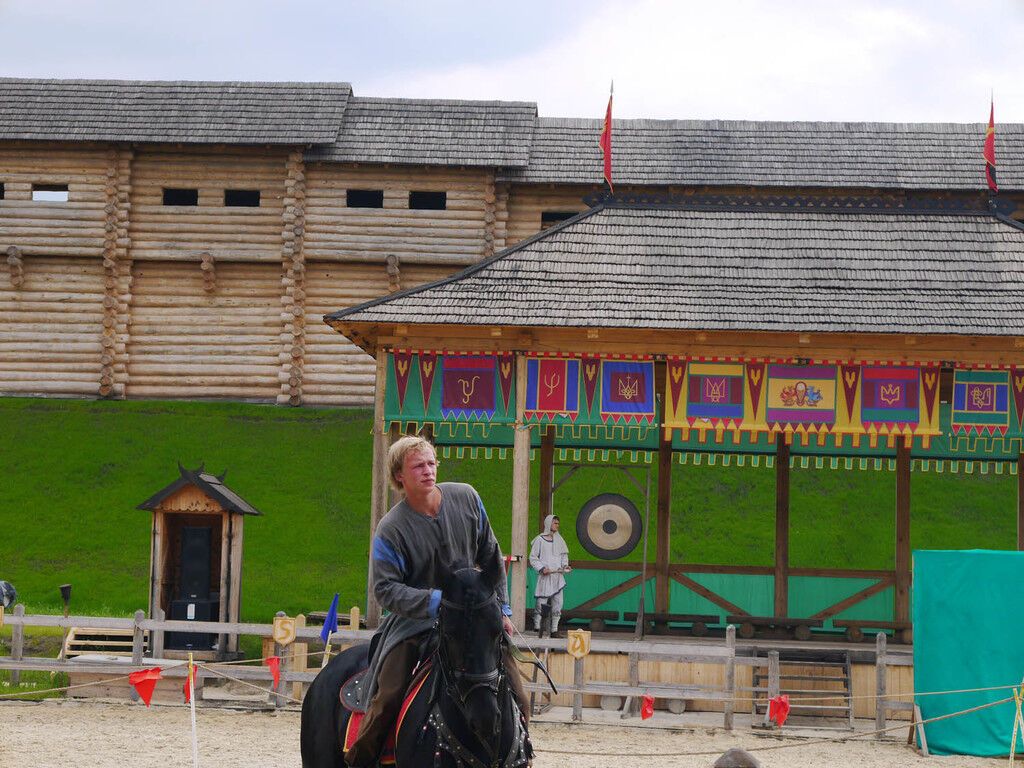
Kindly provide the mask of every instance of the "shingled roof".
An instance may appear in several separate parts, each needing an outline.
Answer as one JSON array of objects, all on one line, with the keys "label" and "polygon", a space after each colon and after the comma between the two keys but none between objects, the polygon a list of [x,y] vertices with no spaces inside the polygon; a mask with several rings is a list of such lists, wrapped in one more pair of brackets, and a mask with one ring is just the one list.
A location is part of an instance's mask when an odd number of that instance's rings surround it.
[{"label": "shingled roof", "polygon": [[208,497],[219,503],[225,511],[241,514],[262,515],[259,511],[223,483],[226,472],[219,476],[206,472],[203,464],[195,470],[188,470],[179,463],[178,467],[180,476],[135,508],[145,510],[153,510],[159,507],[163,501],[187,486],[195,486],[205,493]]},{"label": "shingled roof", "polygon": [[[979,124],[925,124],[655,120],[615,120],[613,126],[613,171],[615,184],[662,185],[712,185],[918,189],[985,189],[982,147],[986,127]],[[604,121],[588,119],[538,118],[528,167],[503,174],[509,181],[601,184],[603,167],[598,140]],[[1024,189],[1024,124],[997,125],[997,156],[1000,187],[1006,191]]]},{"label": "shingled roof", "polygon": [[984,212],[913,212],[905,210],[800,210],[700,207],[616,207],[607,204],[576,217],[453,277],[325,316],[325,320],[352,323],[442,324],[656,329],[1024,335],[1024,227],[1009,219]]},{"label": "shingled roof", "polygon": [[315,148],[307,152],[307,160],[432,165],[449,165],[500,167],[522,167],[527,165],[537,108],[533,103],[517,102],[371,98],[353,97],[349,102],[337,141],[333,145]]},{"label": "shingled roof", "polygon": [[0,78],[0,140],[33,140],[304,145],[335,142],[352,86],[346,83],[235,82],[53,80]]}]

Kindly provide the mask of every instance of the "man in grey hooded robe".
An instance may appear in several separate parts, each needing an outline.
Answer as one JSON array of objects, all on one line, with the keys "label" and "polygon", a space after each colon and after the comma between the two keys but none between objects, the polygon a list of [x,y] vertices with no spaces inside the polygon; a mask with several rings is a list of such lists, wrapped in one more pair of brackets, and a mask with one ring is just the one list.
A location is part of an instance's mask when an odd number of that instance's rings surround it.
[{"label": "man in grey hooded robe", "polygon": [[566,582],[564,574],[570,571],[568,551],[566,543],[559,533],[560,521],[556,515],[548,515],[544,522],[544,531],[532,541],[529,558],[530,565],[538,574],[535,590],[534,627],[539,634],[541,628],[542,608],[546,605],[550,606],[551,618],[551,637],[558,637],[558,624],[561,616]]}]

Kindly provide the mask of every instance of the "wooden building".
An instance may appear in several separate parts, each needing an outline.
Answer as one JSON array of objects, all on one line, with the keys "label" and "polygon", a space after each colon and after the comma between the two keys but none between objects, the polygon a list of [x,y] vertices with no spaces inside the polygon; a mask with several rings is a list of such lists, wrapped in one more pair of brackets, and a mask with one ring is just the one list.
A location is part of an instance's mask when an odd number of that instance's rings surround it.
[{"label": "wooden building", "polygon": [[[680,617],[715,613],[715,623],[739,623],[747,636],[759,627],[794,629],[806,639],[811,629],[910,629],[910,470],[980,464],[1016,474],[1024,456],[1024,225],[1006,215],[1013,206],[860,197],[687,195],[672,199],[612,198],[453,277],[328,315],[331,326],[378,358],[372,527],[387,508],[384,457],[390,428],[429,425],[440,444],[511,449],[513,455],[512,606],[521,627],[527,602],[526,556],[531,449],[540,449],[541,511],[551,509],[554,450],[648,452],[657,462],[656,519],[649,528],[656,554],[649,563],[579,559],[573,567],[618,574],[617,583],[575,607],[596,608],[650,580],[655,614]],[[793,568],[789,561],[789,470],[809,465],[871,463],[896,472],[894,566],[892,570]],[[765,463],[776,470],[774,567],[696,564],[671,560],[670,469],[673,462]],[[746,579],[746,602],[709,585],[708,576]],[[1024,548],[1024,493],[1017,509],[1018,545]],[[867,616],[856,612],[873,600]]]},{"label": "wooden building", "polygon": [[[600,120],[542,118],[532,103],[358,97],[346,83],[211,83],[0,79],[0,336],[0,394],[133,398],[223,398],[297,405],[370,405],[373,401],[374,360],[320,322],[325,313],[450,275],[587,208],[586,197],[601,191]],[[980,125],[624,120],[615,123],[614,168],[620,194],[703,194],[883,196],[894,201],[981,199]],[[998,129],[1001,199],[1024,203],[1024,128],[1002,124]],[[1024,217],[1024,205],[1009,214]]]}]

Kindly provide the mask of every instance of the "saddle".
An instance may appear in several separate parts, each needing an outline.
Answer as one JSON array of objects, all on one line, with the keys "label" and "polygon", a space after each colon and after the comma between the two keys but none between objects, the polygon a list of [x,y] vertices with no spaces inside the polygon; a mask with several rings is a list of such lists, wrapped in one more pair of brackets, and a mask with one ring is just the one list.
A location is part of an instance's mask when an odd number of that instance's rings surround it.
[{"label": "saddle", "polygon": [[[339,694],[340,702],[350,713],[343,740],[343,750],[347,752],[358,737],[366,709],[365,705],[359,701],[359,687],[367,670],[363,668],[342,685]],[[379,758],[379,765],[393,765],[395,761],[395,748],[398,734],[408,709],[421,691],[432,668],[432,663],[428,662],[419,664],[406,690],[398,718],[389,733]]]}]

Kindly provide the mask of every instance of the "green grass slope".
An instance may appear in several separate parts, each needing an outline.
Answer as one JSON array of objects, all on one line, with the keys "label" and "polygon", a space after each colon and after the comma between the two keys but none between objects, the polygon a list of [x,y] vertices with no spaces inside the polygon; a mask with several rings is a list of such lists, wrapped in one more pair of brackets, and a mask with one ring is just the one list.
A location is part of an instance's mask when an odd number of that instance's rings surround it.
[{"label": "green grass slope", "polygon": [[[246,519],[242,614],[246,620],[268,620],[278,609],[293,613],[326,608],[332,593],[340,591],[342,606],[363,603],[367,565],[371,441],[369,412],[364,410],[294,409],[240,403],[101,401],[0,398],[0,578],[14,582],[29,612],[57,612],[60,607],[58,584],[72,583],[75,614],[127,614],[146,606],[151,515],[134,507],[177,477],[177,463],[227,473],[226,483],[265,515]],[[882,568],[893,566],[895,476],[888,472],[827,470],[793,470],[791,561],[798,566]],[[770,565],[773,561],[774,513],[774,469],[688,466],[673,468],[673,560],[691,562]],[[914,474],[912,483],[914,548],[1012,548],[1015,543],[1016,479],[1010,476]],[[510,544],[511,460],[443,459],[440,479],[470,482],[479,489],[504,549]],[[564,517],[573,557],[585,555],[570,532],[576,511],[595,492],[624,492],[643,510],[642,496],[622,470],[590,467],[577,472],[556,492],[555,507]],[[647,464],[630,470],[642,487]]]}]

